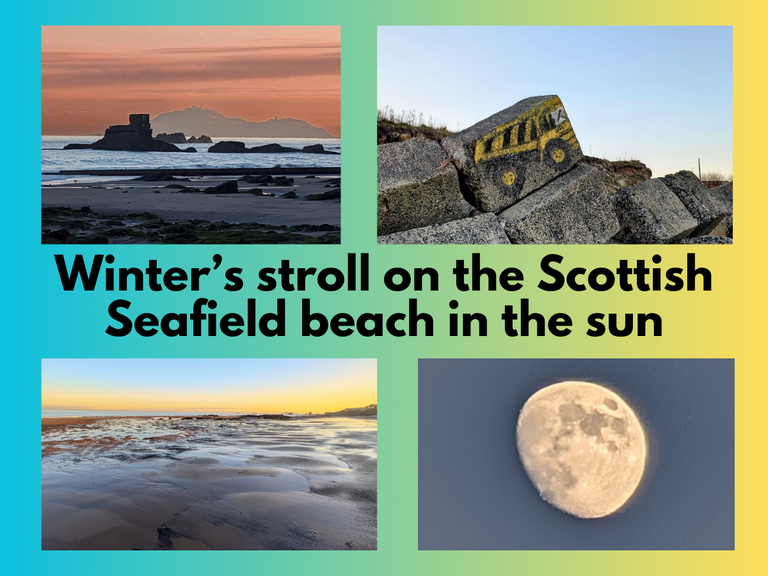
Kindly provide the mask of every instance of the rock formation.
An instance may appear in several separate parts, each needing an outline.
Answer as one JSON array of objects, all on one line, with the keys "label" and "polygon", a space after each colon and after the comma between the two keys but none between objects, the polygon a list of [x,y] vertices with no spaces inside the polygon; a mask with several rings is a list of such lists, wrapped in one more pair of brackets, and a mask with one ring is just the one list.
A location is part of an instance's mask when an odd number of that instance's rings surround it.
[{"label": "rock formation", "polygon": [[[193,148],[182,150],[173,144],[162,140],[153,138],[148,114],[130,114],[128,125],[115,125],[107,128],[103,138],[89,145],[68,144],[64,149],[84,149],[143,152],[155,151],[164,152],[196,152]],[[179,134],[183,140],[183,134]]]},{"label": "rock formation", "polygon": [[653,179],[650,170],[638,161],[610,162],[584,156],[560,98],[553,95],[527,98],[456,134],[445,137],[439,142],[418,138],[378,145],[378,241],[382,244],[606,244],[610,243],[649,244],[663,243],[726,244],[732,242],[709,233],[733,235],[733,183],[709,190],[690,171]]},{"label": "rock formation", "polygon": [[279,144],[275,143],[247,148],[243,142],[237,141],[220,141],[209,148],[207,152],[214,153],[301,153],[322,154],[339,155],[339,153],[331,151],[326,151],[321,144],[306,146],[302,150],[295,148],[285,147]]}]

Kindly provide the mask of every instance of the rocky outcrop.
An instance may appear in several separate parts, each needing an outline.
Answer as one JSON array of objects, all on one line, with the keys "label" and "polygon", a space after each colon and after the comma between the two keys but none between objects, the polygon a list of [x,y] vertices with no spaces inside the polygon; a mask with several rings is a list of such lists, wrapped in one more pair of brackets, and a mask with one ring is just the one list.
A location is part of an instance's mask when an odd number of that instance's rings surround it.
[{"label": "rocky outcrop", "polygon": [[219,185],[205,189],[203,192],[205,194],[230,194],[239,192],[237,181],[233,180],[228,180]]},{"label": "rocky outcrop", "polygon": [[326,154],[339,155],[339,153],[330,151],[325,151],[322,145],[317,145],[307,146],[300,150],[295,148],[285,147],[279,144],[275,143],[247,148],[243,142],[235,141],[222,141],[215,144],[207,150],[211,153],[299,153]]},{"label": "rocky outcrop", "polygon": [[176,133],[168,134],[164,133],[158,134],[155,138],[162,141],[175,144],[183,144],[188,143],[187,139],[183,133],[178,132]]},{"label": "rocky outcrop", "polygon": [[309,201],[321,201],[337,199],[341,199],[341,188],[335,188],[323,193],[308,195],[305,199]]},{"label": "rocky outcrop", "polygon": [[[92,149],[98,150],[145,152],[153,151],[168,152],[182,152],[174,144],[153,138],[148,114],[130,114],[128,125],[115,125],[107,128],[103,138],[88,146]],[[85,145],[68,144],[64,149],[85,149]],[[195,149],[188,149],[183,151],[191,152]]]},{"label": "rocky outcrop", "polygon": [[212,143],[212,139],[208,136],[206,135],[202,135],[199,137],[191,136],[187,139],[187,143]]}]

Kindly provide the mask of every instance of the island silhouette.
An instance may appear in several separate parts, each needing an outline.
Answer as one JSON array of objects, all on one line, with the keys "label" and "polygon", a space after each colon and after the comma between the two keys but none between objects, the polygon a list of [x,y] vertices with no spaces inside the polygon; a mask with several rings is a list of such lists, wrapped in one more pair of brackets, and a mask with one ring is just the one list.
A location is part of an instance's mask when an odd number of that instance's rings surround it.
[{"label": "island silhouette", "polygon": [[332,134],[321,128],[314,126],[303,120],[291,118],[274,118],[261,122],[248,121],[241,118],[230,118],[212,109],[204,107],[201,103],[199,107],[194,105],[183,110],[179,110],[158,114],[151,122],[156,132],[169,134],[179,132],[186,134],[203,134],[213,137],[274,138],[335,138]]}]

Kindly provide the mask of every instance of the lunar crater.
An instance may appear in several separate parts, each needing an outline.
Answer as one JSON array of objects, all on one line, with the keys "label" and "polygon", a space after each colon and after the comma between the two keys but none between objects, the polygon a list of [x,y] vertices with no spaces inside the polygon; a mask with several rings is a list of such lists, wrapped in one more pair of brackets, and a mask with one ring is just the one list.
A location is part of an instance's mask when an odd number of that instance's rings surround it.
[{"label": "lunar crater", "polygon": [[646,461],[646,444],[644,432],[637,416],[622,398],[607,388],[587,382],[563,382],[543,388],[530,397],[521,410],[517,426],[517,447],[523,465],[530,479],[544,500],[563,511],[581,518],[598,518],[614,513],[629,500],[641,481]]}]

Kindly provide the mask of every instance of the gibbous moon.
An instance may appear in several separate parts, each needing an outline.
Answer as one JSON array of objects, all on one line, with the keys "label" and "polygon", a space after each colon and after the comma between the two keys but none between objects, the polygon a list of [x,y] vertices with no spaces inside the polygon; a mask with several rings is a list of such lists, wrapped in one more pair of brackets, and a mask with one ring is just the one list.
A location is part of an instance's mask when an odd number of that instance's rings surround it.
[{"label": "gibbous moon", "polygon": [[645,468],[647,448],[643,427],[630,406],[617,394],[605,387],[586,382],[567,381],[548,386],[538,391],[529,398],[521,410],[517,425],[517,447],[524,468],[543,499],[562,511],[580,518],[598,518],[612,514],[628,501],[640,483]]}]

